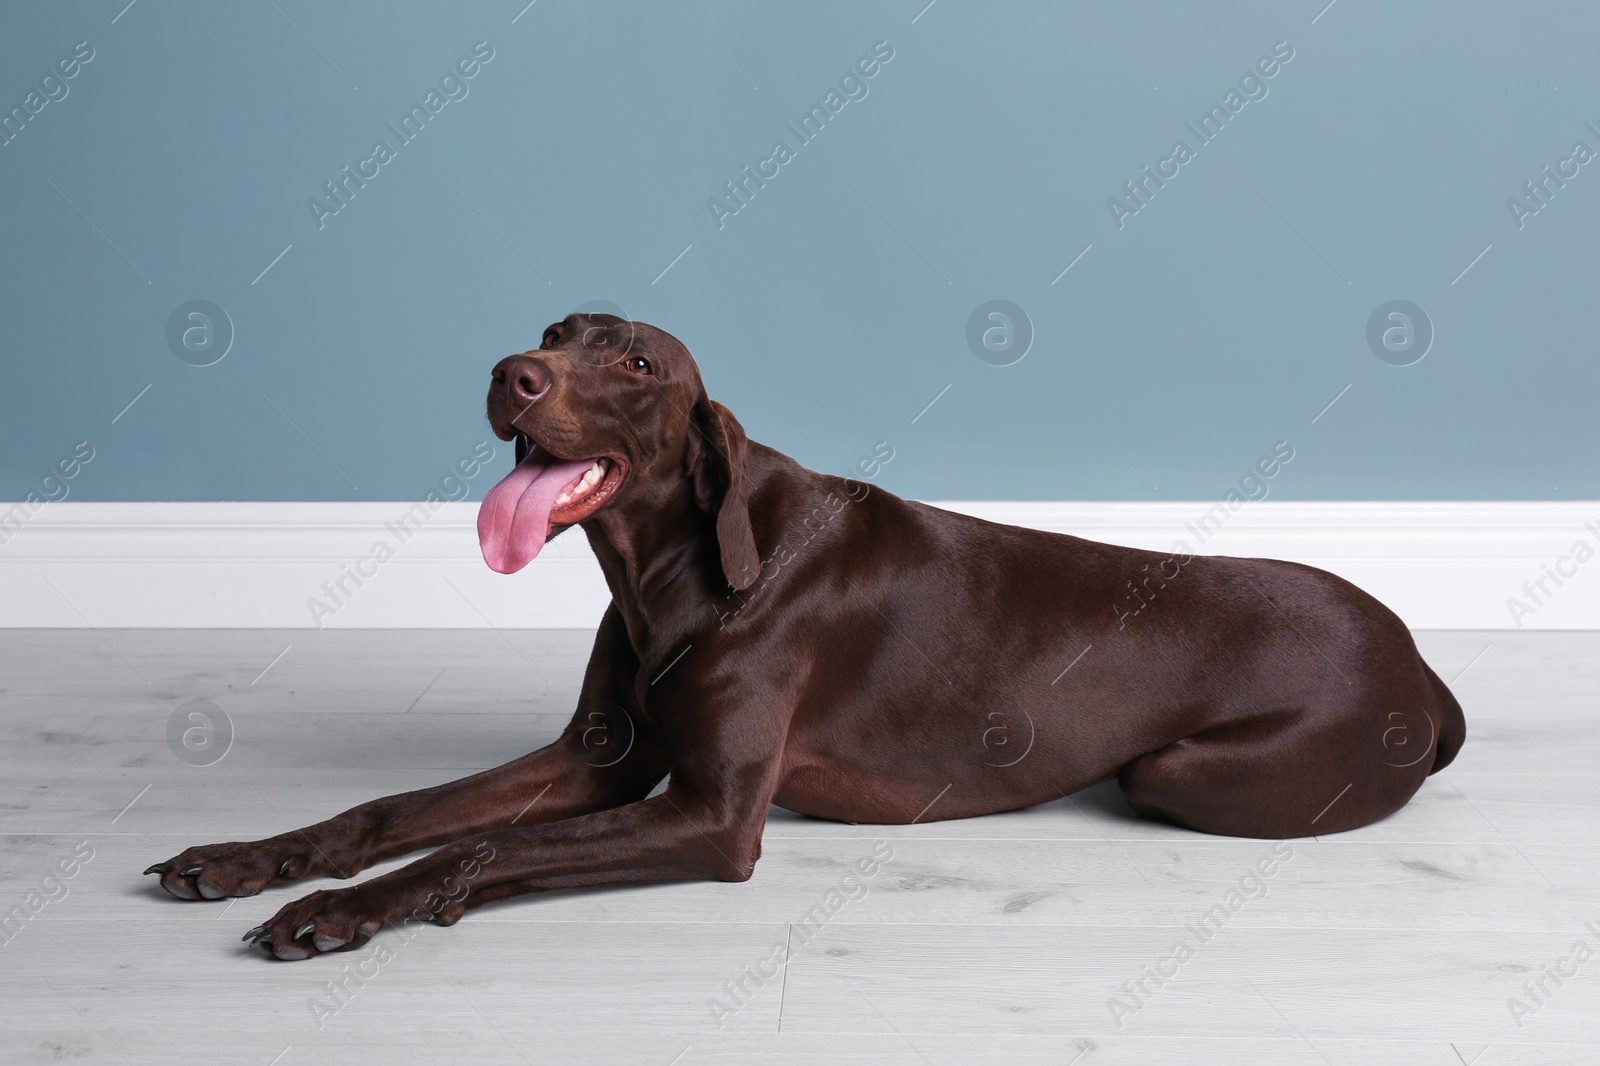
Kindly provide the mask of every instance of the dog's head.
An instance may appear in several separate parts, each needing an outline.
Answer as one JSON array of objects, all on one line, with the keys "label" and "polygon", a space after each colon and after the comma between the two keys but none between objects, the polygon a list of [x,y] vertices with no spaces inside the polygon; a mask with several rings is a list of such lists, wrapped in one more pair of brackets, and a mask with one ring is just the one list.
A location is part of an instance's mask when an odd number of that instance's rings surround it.
[{"label": "dog's head", "polygon": [[509,575],[533,560],[549,537],[631,497],[665,508],[685,499],[714,517],[724,577],[738,590],[750,586],[760,568],[748,513],[746,473],[747,438],[728,409],[707,398],[697,366],[684,345],[665,331],[608,314],[574,314],[546,328],[539,349],[504,358],[495,366],[487,400],[488,420],[499,438],[516,442],[517,467],[486,495],[477,521],[483,554],[491,568]]}]

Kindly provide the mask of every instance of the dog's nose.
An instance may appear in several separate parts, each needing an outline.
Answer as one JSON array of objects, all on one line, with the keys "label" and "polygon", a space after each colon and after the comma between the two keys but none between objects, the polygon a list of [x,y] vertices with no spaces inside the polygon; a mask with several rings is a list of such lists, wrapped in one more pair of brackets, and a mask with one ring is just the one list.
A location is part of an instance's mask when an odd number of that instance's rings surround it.
[{"label": "dog's nose", "polygon": [[540,360],[524,356],[511,356],[503,360],[494,368],[492,379],[495,386],[504,389],[509,400],[518,407],[526,407],[541,398],[551,386],[552,376],[547,366]]}]

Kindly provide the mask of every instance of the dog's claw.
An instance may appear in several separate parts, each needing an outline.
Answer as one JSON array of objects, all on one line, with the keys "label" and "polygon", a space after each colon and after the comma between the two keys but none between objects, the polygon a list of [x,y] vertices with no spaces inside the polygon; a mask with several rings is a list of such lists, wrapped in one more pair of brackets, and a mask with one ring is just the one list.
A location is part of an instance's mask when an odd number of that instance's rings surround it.
[{"label": "dog's claw", "polygon": [[252,943],[262,938],[266,932],[266,925],[259,925],[251,929],[242,937],[242,941],[248,943]]},{"label": "dog's claw", "polygon": [[193,876],[198,875],[201,871],[203,867],[199,864],[195,864],[178,871],[181,876]]},{"label": "dog's claw", "polygon": [[164,874],[172,869],[173,863],[170,861],[153,864],[142,873],[145,875],[156,873]]},{"label": "dog's claw", "polygon": [[279,877],[287,877],[293,864],[293,857],[282,860],[277,872]]},{"label": "dog's claw", "polygon": [[308,921],[299,928],[294,934],[292,939],[300,939],[315,929],[315,921]]}]

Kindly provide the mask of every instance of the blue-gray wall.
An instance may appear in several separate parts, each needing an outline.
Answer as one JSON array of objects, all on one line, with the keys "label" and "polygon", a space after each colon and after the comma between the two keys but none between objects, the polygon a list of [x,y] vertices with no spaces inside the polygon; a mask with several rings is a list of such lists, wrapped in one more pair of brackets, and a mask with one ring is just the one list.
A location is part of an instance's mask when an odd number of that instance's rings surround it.
[{"label": "blue-gray wall", "polygon": [[[65,458],[72,500],[417,498],[486,437],[481,401],[492,362],[536,344],[543,324],[590,300],[608,300],[682,338],[753,438],[842,473],[884,439],[895,449],[878,480],[893,491],[926,498],[1218,498],[1279,441],[1295,456],[1271,483],[1274,498],[1523,498],[1599,497],[1594,320],[1600,152],[1600,6],[1518,0],[980,3],[976,0],[748,4],[710,0],[496,3],[100,0],[6,5],[0,34],[0,109],[22,108],[0,149],[0,499],[32,491]],[[232,324],[226,357],[208,366],[189,365],[170,319],[191,300],[219,306]],[[974,355],[968,321],[982,303],[1006,299],[1024,311],[1035,337],[1020,349]],[[307,204],[382,139],[395,155],[335,213],[318,218]],[[742,207],[723,189],[784,141],[793,155]],[[404,146],[386,125],[438,92],[423,130]],[[809,144],[787,127],[817,104],[839,110]],[[209,362],[229,324],[190,333],[190,362]],[[1146,167],[1172,175],[1139,202],[1123,190]],[[1227,122],[1204,144],[1186,125],[1223,104]],[[893,51],[868,80],[839,82],[864,57]],[[1410,300],[1426,318],[1370,319],[1386,303]],[[473,76],[442,83],[457,62],[480,50]],[[510,465],[507,449],[471,494]]]}]

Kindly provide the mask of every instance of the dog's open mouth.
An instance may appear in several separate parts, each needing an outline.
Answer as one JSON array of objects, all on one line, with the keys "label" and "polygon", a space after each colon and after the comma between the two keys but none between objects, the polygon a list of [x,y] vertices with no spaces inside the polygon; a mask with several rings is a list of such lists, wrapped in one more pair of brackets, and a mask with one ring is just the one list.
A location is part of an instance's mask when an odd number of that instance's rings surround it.
[{"label": "dog's open mouth", "polygon": [[527,439],[527,454],[512,472],[486,494],[477,520],[482,553],[490,568],[502,574],[516,573],[534,559],[557,529],[576,524],[598,511],[616,491],[625,471],[623,462],[605,457],[572,461],[559,458]]}]

